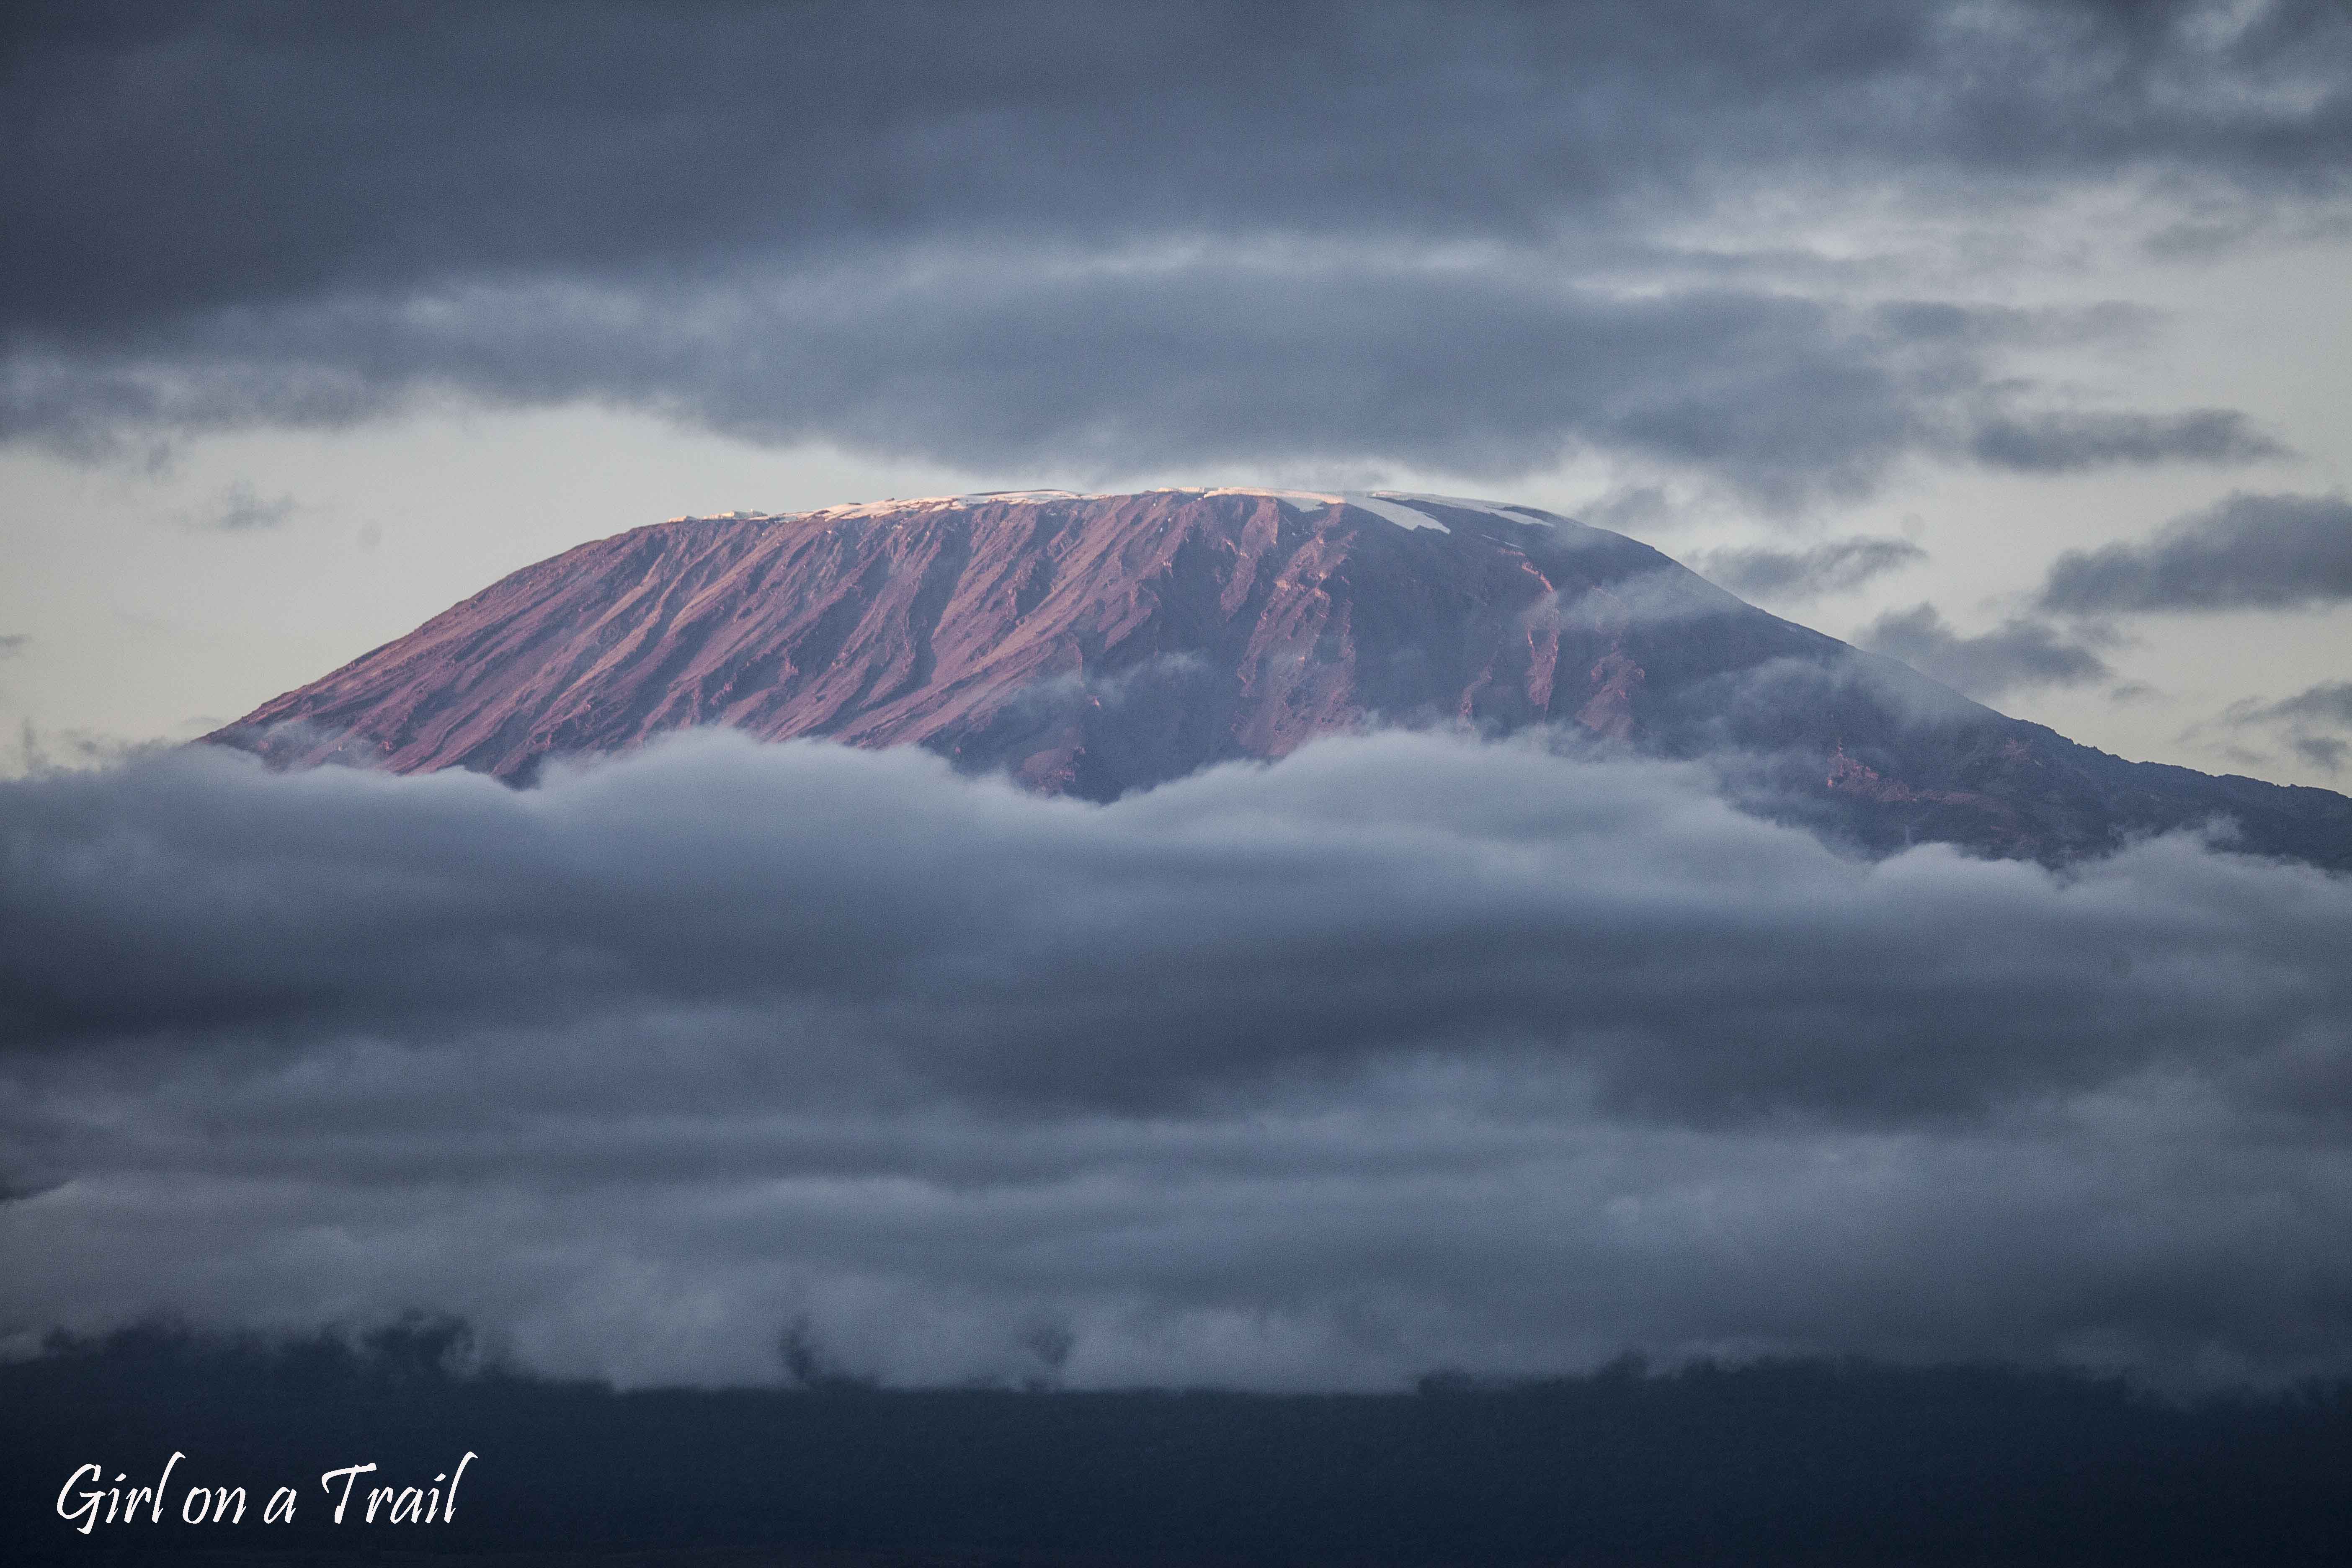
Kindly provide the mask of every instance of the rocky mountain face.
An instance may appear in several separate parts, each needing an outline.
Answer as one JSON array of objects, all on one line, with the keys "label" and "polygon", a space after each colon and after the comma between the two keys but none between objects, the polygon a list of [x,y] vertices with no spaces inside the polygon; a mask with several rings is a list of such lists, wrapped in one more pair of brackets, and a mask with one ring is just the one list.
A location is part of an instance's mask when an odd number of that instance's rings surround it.
[{"label": "rocky mountain face", "polygon": [[1171,489],[1120,497],[1033,492],[896,501],[793,515],[683,518],[589,543],[510,575],[412,632],[207,737],[290,765],[338,761],[412,773],[460,765],[525,784],[550,755],[626,750],[680,726],[723,723],[771,740],[815,735],[862,746],[923,744],[971,771],[1004,770],[1032,787],[1105,800],[1227,759],[1279,757],[1318,735],[1382,723],[1467,725],[1492,734],[1548,723],[1571,742],[1712,760],[1740,800],[1868,849],[1942,838],[1998,854],[2055,859],[2109,847],[2125,837],[2228,816],[2251,849],[2352,867],[2352,801],[2337,795],[2117,759],[1978,705],[1910,670],[1749,606],[1638,542],[1527,508],[1419,496]]}]

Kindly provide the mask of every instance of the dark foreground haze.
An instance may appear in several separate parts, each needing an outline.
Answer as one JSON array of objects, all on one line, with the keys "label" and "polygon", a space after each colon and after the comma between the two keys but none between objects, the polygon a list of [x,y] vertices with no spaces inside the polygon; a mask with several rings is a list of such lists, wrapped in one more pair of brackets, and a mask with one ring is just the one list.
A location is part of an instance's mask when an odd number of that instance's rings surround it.
[{"label": "dark foreground haze", "polygon": [[[2352,1388],[2336,1383],[2270,1396],[2165,1403],[2084,1376],[1975,1367],[1790,1361],[1654,1374],[1625,1363],[1580,1377],[1494,1386],[1433,1374],[1413,1393],[1360,1395],[877,1390],[836,1377],[787,1343],[793,1388],[615,1393],[608,1385],[461,1370],[470,1347],[459,1325],[417,1321],[363,1339],[224,1340],[147,1328],[97,1341],[56,1340],[40,1358],[0,1367],[5,1498],[0,1538],[15,1562],[402,1562],[414,1552],[481,1563],[2341,1563],[2352,1550]],[[445,1525],[335,1524],[321,1473],[371,1461],[393,1485],[446,1471],[471,1449],[459,1519]],[[161,1523],[98,1523],[87,1538],[55,1515],[52,1489],[85,1461],[150,1482],[172,1451],[183,1451]],[[243,1525],[178,1522],[185,1486],[246,1485],[253,1506]],[[281,1483],[300,1494],[292,1523],[263,1527],[256,1516]]]}]

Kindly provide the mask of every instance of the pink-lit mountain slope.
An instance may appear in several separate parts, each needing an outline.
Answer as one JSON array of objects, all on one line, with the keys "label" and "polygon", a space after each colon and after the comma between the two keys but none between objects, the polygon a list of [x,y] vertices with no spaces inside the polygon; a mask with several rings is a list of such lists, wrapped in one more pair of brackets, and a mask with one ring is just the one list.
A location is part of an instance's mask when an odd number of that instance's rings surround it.
[{"label": "pink-lit mountain slope", "polygon": [[1928,837],[2050,858],[2106,847],[2126,834],[2230,816],[2252,847],[2335,865],[2352,863],[2352,801],[2333,794],[2122,761],[1985,709],[1903,668],[1751,607],[1637,542],[1527,508],[1413,496],[1169,489],[1118,497],[1036,492],[889,502],[794,515],[681,519],[589,543],[509,575],[415,630],[209,736],[288,764],[339,761],[412,773],[460,765],[523,784],[550,755],[624,751],[673,728],[723,723],[771,740],[815,735],[861,746],[924,744],[971,770],[1004,769],[1031,786],[1103,799],[1232,758],[1281,756],[1318,735],[1381,723],[1465,722],[1493,733],[1536,724],[1657,754],[1718,757],[1748,803],[1875,849]]}]

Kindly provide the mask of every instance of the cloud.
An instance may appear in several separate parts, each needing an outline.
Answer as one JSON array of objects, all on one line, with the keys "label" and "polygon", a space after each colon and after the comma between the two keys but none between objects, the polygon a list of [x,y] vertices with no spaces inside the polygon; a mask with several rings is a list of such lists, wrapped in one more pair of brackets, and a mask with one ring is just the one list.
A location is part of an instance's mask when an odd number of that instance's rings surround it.
[{"label": "cloud", "polygon": [[2262,717],[2298,719],[2330,724],[2352,731],[2352,683],[2339,681],[2325,683],[2256,710]]},{"label": "cloud", "polygon": [[2290,742],[2297,753],[2312,764],[2332,773],[2340,773],[2347,755],[2352,755],[2352,743],[2337,737],[2298,734]]},{"label": "cloud", "polygon": [[28,634],[0,635],[0,659],[13,658],[23,651],[32,641]]},{"label": "cloud", "polygon": [[2167,416],[2135,413],[2053,413],[2026,417],[2005,416],[1989,419],[1978,427],[1970,446],[1974,456],[1987,466],[2038,473],[2073,472],[2121,464],[2147,465],[2176,461],[2237,464],[2288,455],[2285,448],[2252,429],[2242,413],[2203,408]]},{"label": "cloud", "polygon": [[1881,537],[1855,537],[1829,542],[1800,552],[1766,547],[1722,548],[1708,551],[1693,562],[1695,571],[1743,597],[1799,601],[1850,590],[1875,577],[1927,559],[1927,551],[1906,540]]},{"label": "cloud", "polygon": [[1107,474],[1239,462],[1349,468],[1395,461],[1477,476],[1527,473],[1573,451],[1693,474],[1777,510],[1871,489],[1906,456],[2044,469],[2149,461],[2242,462],[2277,450],[2231,410],[2041,412],[2016,353],[2125,329],[2113,310],[2033,314],[1942,299],[1866,304],[1853,264],[1691,234],[1775,191],[1833,211],[1841,192],[1901,191],[1950,212],[2034,209],[2128,177],[2201,213],[2279,204],[2331,210],[2345,195],[2344,73],[2352,31],[2334,8],[2033,5],[1810,7],[1801,20],[1692,0],[1674,6],[1158,6],[1148,20],[1066,5],[688,8],[415,8],[407,27],[260,9],[30,8],[0,58],[19,135],[0,164],[0,203],[25,218],[0,236],[0,437],[99,458],[203,430],[366,420],[448,393],[493,404],[608,402],[765,443],[823,437],[863,451],[999,469],[1052,463]]},{"label": "cloud", "polygon": [[1816,5],[1797,18],[1693,0],[1532,12],[1509,5],[1163,5],[1144,20],[1065,5],[826,6],[778,12],[598,5],[593,26],[554,7],[489,16],[464,5],[418,5],[406,26],[235,5],[182,11],[63,5],[17,7],[1,67],[22,125],[0,197],[21,219],[0,244],[14,330],[107,335],[126,322],[360,287],[400,295],[457,277],[634,275],[762,251],[802,257],[913,239],[1152,233],[1181,213],[1199,233],[1328,233],[1505,241],[1634,217],[1811,170],[1931,183],[2109,181],[2138,171],[2283,192],[2341,193],[2352,140],[2342,110],[2352,27],[2324,0],[2236,12],[2202,5]]},{"label": "cloud", "polygon": [[1862,488],[1917,438],[1948,381],[1969,378],[1937,342],[1906,343],[1873,319],[1790,298],[1718,292],[1632,300],[1559,285],[1538,275],[1335,262],[1303,273],[1215,259],[1133,274],[1076,258],[1065,271],[973,261],[939,265],[953,278],[839,277],[774,297],[729,289],[648,305],[623,296],[537,289],[472,292],[414,309],[354,300],[259,321],[211,322],[150,363],[56,360],[26,365],[0,401],[0,431],[96,451],[121,427],[185,434],[257,422],[332,426],[382,415],[424,389],[456,384],[490,400],[525,405],[607,395],[760,442],[830,437],[866,449],[972,465],[1062,463],[1109,472],[1146,453],[1161,462],[1379,458],[1498,476],[1522,472],[1591,444],[1722,472],[1764,493]]},{"label": "cloud", "polygon": [[274,529],[288,521],[298,507],[290,494],[266,500],[249,481],[237,479],[226,488],[203,515],[189,519],[189,526],[207,531],[239,532]]},{"label": "cloud", "polygon": [[2189,1377],[2352,1367],[2348,1221],[2352,883],[2169,837],[2060,872],[1924,847],[1870,863],[1728,808],[1696,770],[1395,733],[1318,744],[1276,765],[1231,765],[1102,807],[958,778],[937,758],[698,733],[519,792],[468,774],[278,773],[210,750],[0,786],[0,1143],[10,1164],[0,1323],[91,1328],[163,1310],[205,1321],[297,1324],[425,1307],[466,1314],[535,1365],[643,1378],[775,1379],[777,1335],[797,1321],[846,1370],[908,1382],[1034,1375],[1045,1323],[1070,1383],[1377,1386],[1441,1364],[1510,1372],[1589,1363],[1633,1345],[1664,1355],[1780,1350],[2085,1361]]},{"label": "cloud", "polygon": [[1592,450],[1701,475],[1774,510],[1870,492],[1898,461],[1921,453],[1962,454],[1972,409],[1996,396],[1989,348],[1908,311],[1854,308],[1775,292],[1700,289],[1631,294],[1567,283],[1532,264],[1461,267],[1328,256],[1304,266],[1214,257],[1139,267],[1073,253],[1054,265],[976,255],[761,288],[751,280],[652,298],[574,287],[489,288],[397,303],[361,299],[192,323],[142,355],[21,356],[0,380],[0,434],[88,458],[123,445],[258,424],[335,427],[382,416],[456,387],[485,402],[528,406],[593,398],[625,404],[761,444],[830,439],[861,450],[974,468],[1058,466],[1108,480],[1136,467],[1396,462],[1501,480]]},{"label": "cloud", "polygon": [[2221,714],[2220,724],[2234,731],[2264,727],[2307,763],[2330,773],[2339,773],[2352,753],[2352,682],[2323,682],[2288,698],[2269,704],[2249,700],[2233,704]]},{"label": "cloud", "polygon": [[2301,720],[2316,724],[2330,724],[2337,729],[2352,729],[2352,682],[2325,682],[2286,699],[2254,709],[2252,716],[2266,720]]},{"label": "cloud", "polygon": [[2352,504],[2343,498],[2239,492],[2203,510],[2179,518],[2145,542],[2112,544],[2093,552],[2069,552],[2052,565],[2039,600],[2048,610],[2075,614],[2305,607],[2352,599]]},{"label": "cloud", "polygon": [[1907,610],[1885,612],[1856,636],[1855,645],[1898,660],[1968,695],[1985,700],[2012,689],[2053,685],[2071,686],[2105,679],[2114,673],[2097,654],[2042,622],[2013,617],[1989,633],[1969,637],[1955,631],[1931,604],[1922,603]]}]

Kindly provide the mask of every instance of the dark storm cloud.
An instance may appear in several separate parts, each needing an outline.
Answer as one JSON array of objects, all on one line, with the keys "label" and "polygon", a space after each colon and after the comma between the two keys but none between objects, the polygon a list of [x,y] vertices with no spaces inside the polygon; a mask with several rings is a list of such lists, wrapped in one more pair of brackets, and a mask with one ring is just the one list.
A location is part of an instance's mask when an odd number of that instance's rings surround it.
[{"label": "dark storm cloud", "polygon": [[804,1320],[843,1365],[910,1381],[1034,1374],[1044,1324],[1074,1380],[1365,1385],[1444,1363],[1532,1370],[1647,1349],[2083,1358],[2219,1376],[2352,1365],[2352,1271],[2343,1262],[2352,884],[2168,838],[2059,872],[1924,848],[1870,864],[1729,809],[1693,770],[1391,733],[1207,773],[1102,807],[960,780],[931,757],[696,735],[521,793],[469,775],[268,774],[243,757],[199,752],[8,785],[0,796],[0,984],[7,1004],[0,1129],[10,1185],[0,1324],[99,1324],[159,1310],[224,1321],[309,1321],[419,1305],[466,1313],[535,1364],[646,1377],[773,1378],[780,1326]]},{"label": "dark storm cloud", "polygon": [[1987,700],[2006,691],[2053,685],[2069,686],[2105,679],[2113,672],[2093,649],[2043,622],[2013,616],[1991,631],[1970,637],[1956,632],[1931,604],[1923,603],[1906,610],[1886,612],[1855,636],[1855,645],[1895,659],[1969,696]]},{"label": "dark storm cloud", "polygon": [[1078,5],[707,6],[412,5],[394,16],[260,5],[16,6],[5,61],[11,156],[0,168],[11,320],[17,328],[111,332],[127,321],[361,285],[696,263],[748,245],[803,249],[982,230],[1060,237],[1167,230],[1373,233],[1517,240],[1624,200],[1682,197],[1692,185],[1822,163],[1943,180],[2104,178],[2147,168],[2280,189],[2340,189],[2352,161],[2352,27],[2325,1],[2242,8],[2188,4],[1758,7],[1702,0],[1573,6],[1171,5],[1140,14]]},{"label": "dark storm cloud", "polygon": [[2051,567],[2040,598],[2045,609],[2073,614],[2305,607],[2352,599],[2352,503],[2342,498],[2238,492],[2201,511],[2179,519],[2145,542],[2116,543],[2091,552],[2068,552]]},{"label": "dark storm cloud", "polygon": [[[1811,6],[1791,14],[1702,1],[1673,6],[1091,6],[406,7],[394,18],[268,6],[19,8],[4,57],[2,433],[93,454],[196,428],[366,418],[425,390],[505,400],[609,399],[769,441],[811,436],[969,464],[1089,459],[1109,468],[1265,458],[1404,459],[1468,472],[1524,471],[1577,446],[1692,468],[1772,501],[1869,485],[1892,453],[1923,451],[2014,467],[2249,459],[2274,449],[2229,411],[2075,413],[1957,402],[1977,383],[2013,384],[1990,314],[1921,300],[1864,324],[1833,295],[1785,300],[1756,287],[1774,263],[1660,237],[1759,188],[1883,189],[2029,205],[2088,182],[2153,174],[2213,200],[2332,202],[2343,193],[2352,27],[2323,5],[2224,15],[2193,5]],[[1607,298],[1600,278],[1729,267],[1722,298]],[[1686,393],[1594,405],[1606,371],[1639,377],[1661,331]],[[902,277],[903,321],[808,301],[869,276]],[[1932,395],[1911,357],[1937,333],[1958,376]],[[1424,261],[1459,279],[1389,288],[1366,278]],[[1496,362],[1464,411],[1448,400],[1481,352]],[[1816,312],[1832,342],[1791,347],[1787,319]],[[1020,298],[967,258],[1019,258]],[[1712,353],[1690,352],[1729,300],[1739,308]],[[846,380],[848,408],[835,419],[814,392]],[[527,318],[513,330],[467,310],[470,299]],[[772,418],[759,402],[810,382]],[[576,340],[529,329],[569,315]],[[1532,271],[1580,288],[1528,289]]]},{"label": "dark storm cloud", "polygon": [[1692,563],[1695,571],[1741,596],[1800,600],[1852,589],[1877,576],[1927,559],[1923,548],[1902,539],[1855,536],[1796,552],[1759,546],[1712,549]]}]

